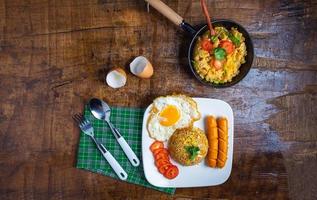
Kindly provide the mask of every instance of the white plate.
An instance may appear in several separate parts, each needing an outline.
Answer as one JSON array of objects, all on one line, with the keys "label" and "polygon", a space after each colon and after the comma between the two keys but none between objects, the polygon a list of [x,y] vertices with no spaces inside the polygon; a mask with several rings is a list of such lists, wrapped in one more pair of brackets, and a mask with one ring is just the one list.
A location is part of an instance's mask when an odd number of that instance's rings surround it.
[{"label": "white plate", "polygon": [[[155,140],[149,137],[147,129],[147,121],[152,104],[146,109],[143,120],[142,137],[142,152],[143,164],[145,176],[149,183],[155,186],[162,187],[179,187],[177,188],[193,187],[212,186],[224,183],[229,177],[231,172],[233,156],[233,138],[234,134],[233,132],[234,122],[232,109],[229,104],[221,100],[204,98],[192,98],[197,102],[198,108],[201,114],[201,119],[193,124],[193,125],[205,131],[204,120],[207,115],[214,115],[215,117],[219,117],[223,116],[228,118],[228,143],[228,158],[226,164],[222,169],[212,168],[208,167],[204,161],[194,166],[183,166],[171,159],[171,162],[179,168],[179,175],[175,179],[169,180],[159,173],[154,163],[154,158],[151,151],[149,149],[150,146]],[[167,141],[163,146],[167,147]]]}]

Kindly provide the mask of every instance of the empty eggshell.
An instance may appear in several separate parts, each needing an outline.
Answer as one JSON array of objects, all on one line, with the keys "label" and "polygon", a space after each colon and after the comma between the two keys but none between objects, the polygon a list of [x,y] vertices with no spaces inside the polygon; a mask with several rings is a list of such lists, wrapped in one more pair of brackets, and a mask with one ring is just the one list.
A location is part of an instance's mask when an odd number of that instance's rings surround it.
[{"label": "empty eggshell", "polygon": [[126,84],[127,78],[125,71],[121,68],[120,67],[116,67],[116,68],[111,69],[108,73],[106,77],[106,81],[109,86],[113,88],[118,88],[122,87]]},{"label": "empty eggshell", "polygon": [[151,63],[143,56],[137,56],[130,64],[130,69],[131,73],[132,73],[137,76],[141,78],[150,78],[153,74],[153,67]]}]

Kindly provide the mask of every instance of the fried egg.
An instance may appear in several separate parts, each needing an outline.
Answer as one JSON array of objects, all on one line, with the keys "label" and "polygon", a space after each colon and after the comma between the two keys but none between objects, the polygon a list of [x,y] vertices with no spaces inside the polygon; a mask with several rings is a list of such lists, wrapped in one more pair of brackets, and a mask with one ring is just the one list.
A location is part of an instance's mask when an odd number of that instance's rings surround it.
[{"label": "fried egg", "polygon": [[160,97],[156,98],[153,102],[149,117],[147,126],[149,134],[153,139],[161,141],[165,141],[169,139],[176,129],[189,127],[193,125],[193,122],[200,119],[200,114],[197,107],[197,103],[191,98],[184,95],[169,95],[171,96]]}]

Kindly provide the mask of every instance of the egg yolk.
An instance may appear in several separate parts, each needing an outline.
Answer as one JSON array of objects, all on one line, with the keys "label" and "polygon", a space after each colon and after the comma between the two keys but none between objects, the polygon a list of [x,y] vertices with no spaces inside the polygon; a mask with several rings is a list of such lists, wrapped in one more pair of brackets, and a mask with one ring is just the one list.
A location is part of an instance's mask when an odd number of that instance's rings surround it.
[{"label": "egg yolk", "polygon": [[160,124],[164,126],[170,126],[174,124],[179,120],[180,116],[180,114],[176,106],[170,105],[169,105],[160,113],[160,117],[163,118],[160,120]]}]

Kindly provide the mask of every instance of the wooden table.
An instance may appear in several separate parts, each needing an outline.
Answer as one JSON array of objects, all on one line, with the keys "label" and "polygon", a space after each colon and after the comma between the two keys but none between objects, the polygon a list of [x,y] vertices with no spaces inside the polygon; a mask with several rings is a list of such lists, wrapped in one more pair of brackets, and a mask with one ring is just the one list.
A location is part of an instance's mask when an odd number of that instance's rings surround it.
[{"label": "wooden table", "polygon": [[[0,0],[0,185],[0,199],[199,199],[217,198],[232,199],[317,199],[317,132],[317,26],[316,1],[240,0],[208,1],[208,7],[213,17],[232,19],[242,24],[250,33],[254,43],[255,57],[252,69],[244,80],[235,86],[224,89],[216,89],[204,86],[195,79],[189,70],[186,56],[187,46],[190,39],[178,28],[153,9],[147,14],[144,1],[74,0]],[[136,107],[145,107],[157,96],[170,94],[174,92],[187,94],[192,96],[216,98],[226,101],[233,107],[235,119],[234,157],[232,173],[229,180],[225,184],[213,187],[178,189],[173,196],[139,186],[122,182],[75,168],[76,154],[79,132],[71,118],[72,114],[82,111],[84,103],[91,97],[100,97],[112,105]],[[127,84],[124,88],[116,90],[109,88],[104,82],[105,73],[113,66],[127,67],[132,58],[142,54],[149,58],[155,68],[155,75],[150,80],[142,80],[129,73]],[[199,1],[164,1],[192,24],[204,23],[204,19],[200,11]]]}]

